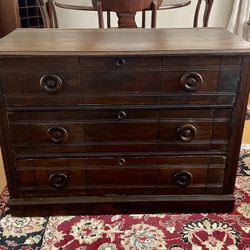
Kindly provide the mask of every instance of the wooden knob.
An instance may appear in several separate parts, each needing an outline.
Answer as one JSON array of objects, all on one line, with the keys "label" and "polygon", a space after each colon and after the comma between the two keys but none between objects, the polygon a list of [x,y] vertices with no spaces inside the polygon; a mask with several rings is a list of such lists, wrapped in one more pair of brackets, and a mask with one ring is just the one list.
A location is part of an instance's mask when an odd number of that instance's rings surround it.
[{"label": "wooden knob", "polygon": [[116,64],[118,67],[124,66],[126,62],[124,58],[118,58]]},{"label": "wooden knob", "polygon": [[62,127],[50,127],[49,129],[48,127],[47,134],[52,141],[52,142],[57,144],[58,143],[62,143],[68,140],[68,133],[66,129]]},{"label": "wooden knob", "polygon": [[195,72],[191,72],[184,74],[181,79],[181,84],[184,90],[189,92],[196,91],[198,89],[199,89],[203,82],[203,78],[202,77],[199,73]]},{"label": "wooden knob", "polygon": [[127,115],[125,111],[119,111],[117,114],[117,116],[119,120],[123,120],[126,119]]},{"label": "wooden knob", "polygon": [[47,74],[43,76],[42,76],[40,80],[40,85],[45,92],[49,94],[56,94],[62,90],[63,84],[63,83],[60,77],[56,75],[52,74]]},{"label": "wooden knob", "polygon": [[68,180],[68,176],[64,173],[55,173],[51,175],[50,174],[49,181],[54,188],[58,189],[65,188],[63,187],[67,186]]},{"label": "wooden knob", "polygon": [[176,185],[177,184],[182,187],[188,186],[192,181],[193,179],[193,177],[191,173],[187,171],[183,170],[184,171],[181,171],[177,173],[174,176],[176,181]]},{"label": "wooden knob", "polygon": [[186,124],[181,127],[177,129],[177,138],[182,142],[188,142],[192,141],[197,134],[197,128],[190,124]]},{"label": "wooden knob", "polygon": [[118,165],[120,166],[124,166],[126,162],[127,161],[123,158],[118,160]]}]

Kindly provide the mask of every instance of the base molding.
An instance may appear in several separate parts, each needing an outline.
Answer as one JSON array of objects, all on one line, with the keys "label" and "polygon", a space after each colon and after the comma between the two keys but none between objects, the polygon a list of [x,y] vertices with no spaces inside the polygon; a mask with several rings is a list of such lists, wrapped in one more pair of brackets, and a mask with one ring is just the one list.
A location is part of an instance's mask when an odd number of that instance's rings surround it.
[{"label": "base molding", "polygon": [[250,150],[250,144],[241,144],[241,150]]},{"label": "base molding", "polygon": [[34,198],[24,199],[10,199],[9,202],[10,211],[13,216],[41,216],[64,215],[90,215],[113,214],[126,214],[149,213],[153,213],[180,212],[184,213],[215,212],[219,213],[232,212],[234,207],[234,200],[233,195],[141,195],[132,195],[134,196],[96,197],[85,197],[87,198],[79,197]]}]

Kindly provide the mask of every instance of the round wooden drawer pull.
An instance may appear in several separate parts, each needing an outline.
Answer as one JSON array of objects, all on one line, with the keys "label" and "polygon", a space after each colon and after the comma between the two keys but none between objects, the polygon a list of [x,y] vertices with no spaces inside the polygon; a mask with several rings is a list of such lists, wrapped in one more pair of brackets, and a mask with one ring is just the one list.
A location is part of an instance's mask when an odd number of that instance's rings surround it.
[{"label": "round wooden drawer pull", "polygon": [[50,127],[52,128],[48,128],[47,133],[49,137],[52,141],[54,143],[62,143],[67,141],[68,139],[68,133],[66,129],[62,127]]},{"label": "round wooden drawer pull", "polygon": [[67,186],[68,180],[68,176],[64,173],[55,173],[51,175],[50,174],[49,181],[54,188],[58,189],[65,188],[63,187]]},{"label": "round wooden drawer pull", "polygon": [[118,160],[118,165],[120,166],[124,166],[126,162],[127,161],[123,158]]},{"label": "round wooden drawer pull", "polygon": [[117,114],[117,116],[119,120],[123,120],[126,119],[127,115],[125,111],[119,111]]},{"label": "round wooden drawer pull", "polygon": [[177,129],[177,138],[182,142],[189,142],[193,140],[197,134],[197,128],[190,124],[186,124],[181,127]]},{"label": "round wooden drawer pull", "polygon": [[120,67],[124,66],[126,62],[124,58],[118,58],[116,64],[119,68]]},{"label": "round wooden drawer pull", "polygon": [[188,186],[192,181],[193,179],[193,177],[191,173],[187,171],[183,171],[176,173],[174,176],[177,184],[182,187]]},{"label": "round wooden drawer pull", "polygon": [[56,75],[52,74],[47,74],[43,76],[42,76],[40,80],[40,85],[45,92],[51,94],[56,94],[62,90],[63,84],[63,83],[60,77]]},{"label": "round wooden drawer pull", "polygon": [[181,79],[181,84],[184,90],[189,92],[196,91],[198,89],[199,89],[203,82],[203,78],[202,77],[199,73],[195,72],[191,72],[184,74]]}]

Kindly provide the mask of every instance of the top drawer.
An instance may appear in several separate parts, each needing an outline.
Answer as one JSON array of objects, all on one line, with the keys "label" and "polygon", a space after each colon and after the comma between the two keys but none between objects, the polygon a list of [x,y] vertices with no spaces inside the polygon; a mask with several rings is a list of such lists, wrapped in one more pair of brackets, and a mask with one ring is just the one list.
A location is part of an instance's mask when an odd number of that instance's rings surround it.
[{"label": "top drawer", "polygon": [[69,59],[62,57],[52,57],[50,62],[49,58],[43,57],[10,59],[3,59],[1,62],[2,69],[1,76],[1,83],[3,87],[5,101],[8,106],[28,106],[81,105],[85,104],[94,105],[175,105],[185,105],[196,104],[213,105],[234,104],[237,87],[240,81],[241,63],[241,57],[220,57],[216,56],[200,57],[191,56],[145,57],[141,56],[135,57],[69,57]]}]

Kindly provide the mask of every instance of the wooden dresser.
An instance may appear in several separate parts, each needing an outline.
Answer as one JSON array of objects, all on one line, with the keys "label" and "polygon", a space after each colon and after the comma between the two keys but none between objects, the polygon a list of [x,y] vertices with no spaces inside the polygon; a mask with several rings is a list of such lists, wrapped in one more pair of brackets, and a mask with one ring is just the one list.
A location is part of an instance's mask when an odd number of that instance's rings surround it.
[{"label": "wooden dresser", "polygon": [[0,41],[1,91],[0,99],[1,119],[1,143],[6,174],[11,198],[9,204],[13,215],[91,214],[174,212],[202,212],[215,211],[219,212],[232,211],[234,202],[233,193],[249,88],[250,44],[223,30],[215,29],[95,30],[17,30]]}]

